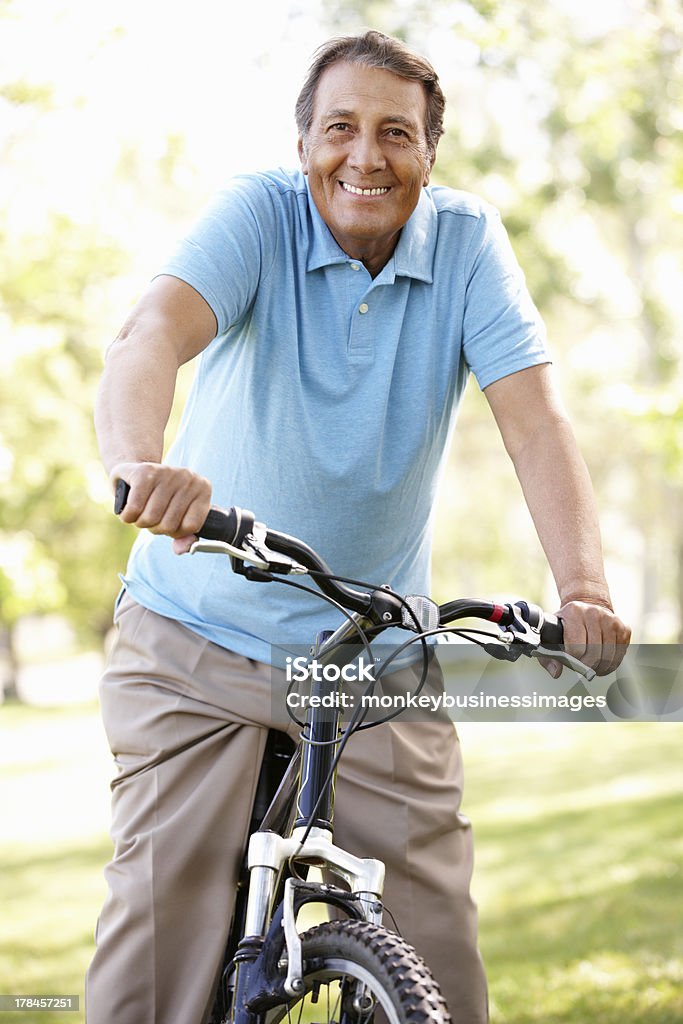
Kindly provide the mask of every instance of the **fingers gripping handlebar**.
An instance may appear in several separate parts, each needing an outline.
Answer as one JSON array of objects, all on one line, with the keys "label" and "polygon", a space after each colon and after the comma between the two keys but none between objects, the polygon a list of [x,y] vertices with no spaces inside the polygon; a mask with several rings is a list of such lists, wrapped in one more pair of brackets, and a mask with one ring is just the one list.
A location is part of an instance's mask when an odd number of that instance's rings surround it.
[{"label": "fingers gripping handlebar", "polygon": [[[210,509],[199,535],[208,539],[223,541],[232,545],[237,543],[241,524],[240,509],[232,508],[226,511],[215,509]],[[129,484],[120,478],[116,483],[115,492],[114,511],[116,515],[120,514],[126,506],[130,490]],[[254,518],[252,515],[251,520],[251,526],[253,526]],[[248,528],[244,535],[249,532]]]},{"label": "fingers gripping handlebar", "polygon": [[[261,524],[257,524],[253,512],[237,507],[227,509],[211,508],[203,524],[197,533],[198,537],[228,545],[233,549],[244,549],[245,553],[250,550],[257,555],[264,554],[261,564],[272,562],[279,555],[283,555],[294,564],[298,562],[307,570],[332,576],[332,570],[316,552],[302,541],[283,533],[268,529]],[[361,613],[367,612],[371,603],[371,596],[323,575],[316,579],[317,585],[322,592],[348,609]],[[118,516],[125,508],[130,488],[124,480],[118,480],[116,484],[114,510]],[[256,571],[245,570],[234,557],[233,568],[252,579],[265,579]],[[271,571],[288,572],[286,564],[281,563],[276,566],[271,564]]]}]

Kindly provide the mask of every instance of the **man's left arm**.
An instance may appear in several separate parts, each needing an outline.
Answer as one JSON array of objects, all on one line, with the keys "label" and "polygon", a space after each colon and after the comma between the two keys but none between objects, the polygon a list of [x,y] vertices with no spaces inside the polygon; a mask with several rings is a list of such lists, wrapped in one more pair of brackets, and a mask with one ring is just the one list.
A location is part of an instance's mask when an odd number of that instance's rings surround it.
[{"label": "man's left arm", "polygon": [[[603,675],[615,670],[623,657],[630,638],[630,629],[614,614],[604,571],[598,516],[591,481],[554,382],[550,365],[544,364],[516,372],[489,385],[484,391],[521,484],[526,502],[555,579],[561,604],[558,614],[564,621],[566,650]],[[554,677],[560,674],[561,668],[557,662],[545,665]]]}]

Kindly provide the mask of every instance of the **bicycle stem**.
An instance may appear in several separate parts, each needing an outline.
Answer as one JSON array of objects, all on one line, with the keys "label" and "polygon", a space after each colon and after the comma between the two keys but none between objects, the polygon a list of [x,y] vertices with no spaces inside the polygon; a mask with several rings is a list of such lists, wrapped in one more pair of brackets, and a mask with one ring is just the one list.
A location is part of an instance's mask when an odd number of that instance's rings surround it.
[{"label": "bicycle stem", "polygon": [[[312,681],[311,696],[319,699],[309,703],[302,738],[301,782],[298,797],[295,827],[319,827],[333,832],[334,802],[334,778],[329,779],[336,752],[335,741],[339,734],[342,708],[340,699],[342,688],[341,672],[333,683],[324,678],[324,669],[329,666],[343,667],[351,662],[366,648],[358,639],[359,630],[376,632],[382,630],[371,619],[359,613],[355,613],[311,652],[322,671],[322,678]],[[328,707],[322,704],[322,698],[330,698]]]}]

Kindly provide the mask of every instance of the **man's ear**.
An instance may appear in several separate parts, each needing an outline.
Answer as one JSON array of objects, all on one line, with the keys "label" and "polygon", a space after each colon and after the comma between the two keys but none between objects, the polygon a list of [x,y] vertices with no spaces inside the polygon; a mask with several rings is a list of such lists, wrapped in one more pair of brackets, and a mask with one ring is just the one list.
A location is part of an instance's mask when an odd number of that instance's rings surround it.
[{"label": "man's ear", "polygon": [[429,183],[431,172],[433,168],[435,161],[436,154],[432,153],[428,158],[428,162],[425,171],[423,183],[423,187],[427,186]]},{"label": "man's ear", "polygon": [[305,142],[301,134],[298,138],[297,148],[302,170],[304,174],[308,174],[308,165]]}]

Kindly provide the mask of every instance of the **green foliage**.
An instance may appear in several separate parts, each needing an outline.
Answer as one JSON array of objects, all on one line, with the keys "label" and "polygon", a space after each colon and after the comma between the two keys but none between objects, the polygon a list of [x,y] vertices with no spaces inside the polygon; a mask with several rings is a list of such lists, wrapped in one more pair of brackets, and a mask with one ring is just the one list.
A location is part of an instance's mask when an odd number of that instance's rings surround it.
[{"label": "green foliage", "polygon": [[103,287],[106,283],[126,269],[128,260],[118,245],[103,238],[95,228],[74,223],[69,217],[57,211],[51,211],[38,231],[16,234],[0,222],[0,238],[4,254],[0,277],[0,298],[6,314],[15,325],[29,324],[54,326],[69,335],[68,344],[74,355],[87,359],[92,367],[94,344],[84,344],[81,335],[87,331],[91,340],[96,328],[95,314],[98,308]]},{"label": "green foliage", "polygon": [[16,105],[24,105],[37,106],[48,110],[52,103],[53,91],[49,85],[28,82],[24,80],[16,80],[3,84],[0,88],[0,95],[9,102]]},{"label": "green foliage", "polygon": [[[0,345],[3,362],[0,396],[0,635],[11,651],[11,626],[28,612],[56,611],[69,618],[84,641],[97,643],[109,626],[113,601],[134,533],[112,517],[110,487],[99,462],[92,420],[94,400],[105,349],[132,303],[134,285],[126,281],[142,239],[153,233],[158,219],[177,221],[189,211],[179,202],[175,174],[187,170],[184,132],[172,132],[144,148],[139,138],[111,135],[108,178],[98,202],[81,201],[78,184],[88,197],[96,164],[81,144],[69,161],[69,141],[88,136],[87,74],[82,95],[69,84],[68,70],[58,64],[35,68],[32,77],[18,77],[7,60],[0,86],[0,102],[8,128],[3,141],[3,174],[13,199],[0,215]],[[32,19],[42,14],[7,3],[0,8],[8,39],[26,40]],[[125,33],[95,19],[85,32],[94,53],[111,47],[112,56]],[[75,12],[56,13],[53,27],[58,36]],[[57,169],[54,175],[50,160],[54,153]]]},{"label": "green foliage", "polygon": [[108,489],[98,462],[92,420],[94,394],[101,367],[101,347],[95,335],[102,286],[126,265],[120,250],[60,215],[54,215],[37,235],[15,238],[3,248],[7,255],[0,290],[6,312],[1,335],[5,372],[0,380],[0,477],[4,495],[0,510],[0,622],[10,625],[29,611],[62,610],[85,633],[100,635],[106,630],[116,586],[116,569],[121,567],[130,538],[94,500],[103,502]]}]

